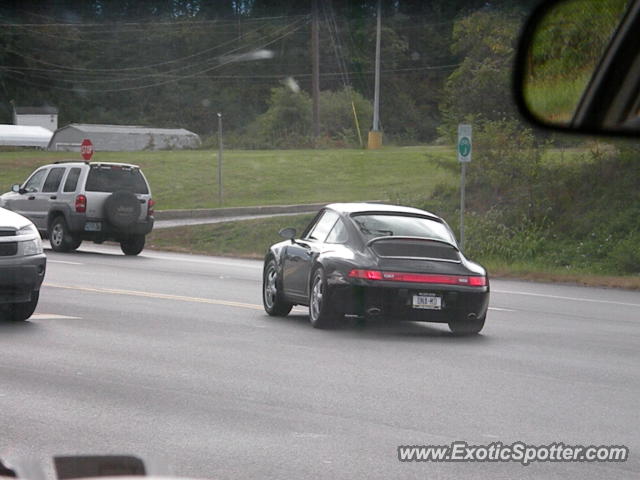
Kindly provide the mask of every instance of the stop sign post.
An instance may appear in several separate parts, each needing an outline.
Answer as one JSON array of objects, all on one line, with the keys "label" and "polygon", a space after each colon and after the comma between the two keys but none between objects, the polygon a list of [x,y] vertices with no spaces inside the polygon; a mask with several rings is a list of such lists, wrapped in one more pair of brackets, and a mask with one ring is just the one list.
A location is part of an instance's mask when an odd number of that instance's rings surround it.
[{"label": "stop sign post", "polygon": [[85,161],[89,161],[93,155],[94,151],[93,145],[90,139],[84,139],[81,144],[80,147],[80,152],[82,156]]}]

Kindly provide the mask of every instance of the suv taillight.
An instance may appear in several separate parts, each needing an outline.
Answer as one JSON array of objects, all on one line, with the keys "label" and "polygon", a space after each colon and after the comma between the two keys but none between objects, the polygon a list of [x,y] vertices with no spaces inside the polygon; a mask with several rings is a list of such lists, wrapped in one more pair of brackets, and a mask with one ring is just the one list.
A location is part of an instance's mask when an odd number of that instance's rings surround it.
[{"label": "suv taillight", "polygon": [[152,199],[149,199],[148,204],[148,216],[153,216],[154,214],[154,207],[156,202]]},{"label": "suv taillight", "polygon": [[84,213],[86,212],[86,208],[87,200],[85,195],[77,195],[75,199],[75,211],[78,213]]}]

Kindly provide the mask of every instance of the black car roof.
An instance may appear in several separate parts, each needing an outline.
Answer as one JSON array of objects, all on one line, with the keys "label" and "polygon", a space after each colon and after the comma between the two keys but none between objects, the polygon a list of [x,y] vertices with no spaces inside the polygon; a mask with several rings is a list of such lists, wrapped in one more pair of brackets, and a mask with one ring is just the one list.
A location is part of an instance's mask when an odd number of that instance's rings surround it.
[{"label": "black car roof", "polygon": [[349,215],[356,213],[376,212],[393,213],[418,215],[432,217],[440,219],[440,217],[430,212],[411,207],[378,203],[334,203],[326,206],[326,207],[341,213]]}]

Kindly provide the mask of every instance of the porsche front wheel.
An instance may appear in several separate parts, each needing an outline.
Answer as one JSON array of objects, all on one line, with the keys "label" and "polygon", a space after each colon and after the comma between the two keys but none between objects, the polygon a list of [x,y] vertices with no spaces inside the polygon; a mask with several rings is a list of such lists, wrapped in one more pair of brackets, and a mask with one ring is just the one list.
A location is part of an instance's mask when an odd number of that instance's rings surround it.
[{"label": "porsche front wheel", "polygon": [[285,316],[291,311],[293,304],[285,301],[282,297],[282,293],[279,286],[278,271],[275,260],[271,259],[264,268],[263,277],[263,305],[266,312],[272,316]]}]

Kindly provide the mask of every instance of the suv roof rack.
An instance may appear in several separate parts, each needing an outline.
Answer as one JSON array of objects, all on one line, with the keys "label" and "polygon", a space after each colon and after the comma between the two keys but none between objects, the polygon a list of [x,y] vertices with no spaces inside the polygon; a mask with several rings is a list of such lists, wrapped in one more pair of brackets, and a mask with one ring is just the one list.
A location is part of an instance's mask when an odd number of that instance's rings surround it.
[{"label": "suv roof rack", "polygon": [[73,163],[83,163],[88,165],[89,163],[88,161],[78,160],[58,160],[60,161],[55,161],[54,164]]}]

